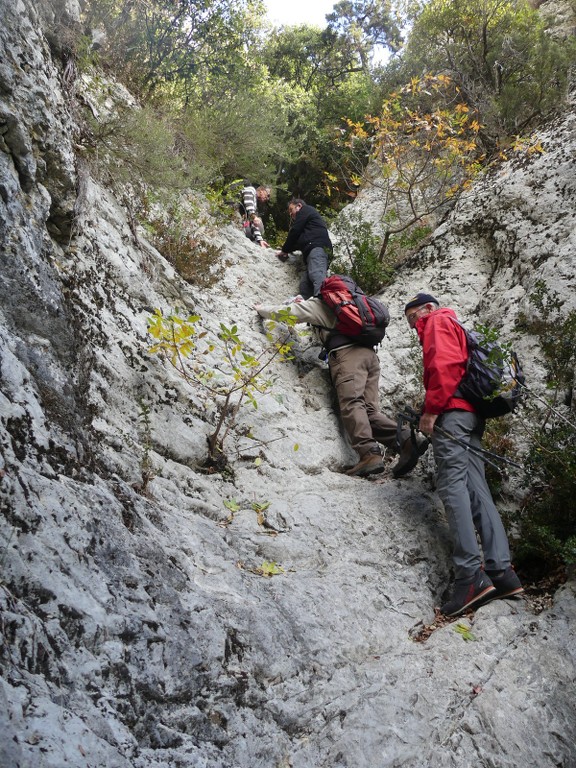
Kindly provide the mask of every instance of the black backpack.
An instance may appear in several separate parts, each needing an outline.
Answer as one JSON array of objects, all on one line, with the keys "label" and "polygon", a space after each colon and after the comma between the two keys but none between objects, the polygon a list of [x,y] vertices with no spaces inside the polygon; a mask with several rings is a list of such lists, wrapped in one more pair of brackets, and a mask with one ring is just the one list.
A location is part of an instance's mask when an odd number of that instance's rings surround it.
[{"label": "black backpack", "polygon": [[468,346],[468,358],[466,372],[454,395],[468,401],[483,418],[495,418],[513,412],[522,397],[525,378],[515,351],[505,351],[496,340],[487,340],[482,332],[468,330],[461,322],[456,321],[465,332]]},{"label": "black backpack", "polygon": [[349,337],[356,343],[362,346],[371,347],[381,343],[385,335],[386,328],[390,320],[388,308],[378,300],[365,294],[349,276],[334,275],[325,279],[321,284],[319,294],[322,300],[334,311],[337,321],[333,333]]}]

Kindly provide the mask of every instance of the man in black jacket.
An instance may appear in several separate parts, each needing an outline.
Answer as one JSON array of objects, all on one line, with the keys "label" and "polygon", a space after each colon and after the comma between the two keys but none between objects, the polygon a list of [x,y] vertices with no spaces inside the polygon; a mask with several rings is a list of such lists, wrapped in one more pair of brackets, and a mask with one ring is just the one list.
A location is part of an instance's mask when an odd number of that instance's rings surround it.
[{"label": "man in black jacket", "polygon": [[290,253],[297,250],[301,251],[305,263],[306,271],[301,278],[299,292],[305,300],[319,293],[320,285],[327,275],[328,263],[328,256],[327,249],[332,250],[332,244],[329,237],[326,224],[316,209],[306,203],[301,199],[295,198],[290,201],[288,209],[292,222],[287,238],[281,250],[277,255],[280,260],[286,261]]}]

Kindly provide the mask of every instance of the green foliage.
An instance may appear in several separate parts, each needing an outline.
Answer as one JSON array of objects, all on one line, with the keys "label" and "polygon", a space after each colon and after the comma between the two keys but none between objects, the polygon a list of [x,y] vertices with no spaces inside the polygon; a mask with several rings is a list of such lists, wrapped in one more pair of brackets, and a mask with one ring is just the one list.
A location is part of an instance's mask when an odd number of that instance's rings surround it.
[{"label": "green foliage", "polygon": [[274,561],[268,561],[264,560],[259,570],[262,576],[269,577],[285,573],[285,570]]},{"label": "green foliage", "polygon": [[380,259],[391,264],[398,264],[424,244],[433,229],[426,221],[417,220],[413,222],[403,231],[396,233],[391,233],[384,254],[380,254]]},{"label": "green foliage", "polygon": [[394,271],[394,265],[388,258],[383,262],[380,257],[381,238],[375,235],[372,224],[362,219],[361,215],[352,215],[345,218],[341,216],[334,226],[334,232],[338,245],[337,252],[344,251],[345,255],[339,256],[332,261],[331,268],[332,273],[350,275],[367,294],[375,294],[385,285],[390,284]]},{"label": "green foliage", "polygon": [[270,502],[267,501],[263,502],[258,502],[254,501],[251,505],[252,509],[256,512],[257,518],[257,522],[259,526],[263,526],[265,527],[267,523],[265,514],[266,510],[270,507]]},{"label": "green foliage", "polygon": [[[527,485],[529,489],[522,512],[519,538],[516,547],[519,564],[524,562],[545,572],[558,566],[576,563],[576,426],[573,419],[566,418],[558,408],[558,387],[568,390],[572,399],[576,367],[576,311],[563,312],[563,302],[556,293],[549,291],[543,281],[539,281],[530,299],[539,312],[538,318],[527,324],[529,331],[538,335],[545,359],[551,396],[548,402],[542,399],[545,406],[544,421],[530,430],[531,444],[525,464]],[[531,419],[536,420],[535,407]]]},{"label": "green foliage", "polygon": [[353,61],[353,53],[346,57],[339,51],[334,51],[335,36],[322,31],[316,27],[305,25],[283,27],[275,31],[267,41],[263,51],[263,60],[273,80],[283,81],[304,90],[318,92],[344,78]]},{"label": "green foliage", "polygon": [[87,0],[84,10],[84,20],[88,26],[105,28],[107,39],[99,55],[135,92],[148,95],[158,92],[185,99],[191,91],[196,92],[200,83],[205,83],[207,89],[213,90],[216,82],[223,82],[246,67],[248,47],[257,41],[257,26],[253,21],[263,14],[264,9],[260,0],[137,0],[127,3],[116,0]]},{"label": "green foliage", "polygon": [[[511,427],[511,423],[509,419],[505,418],[497,418],[486,421],[486,427],[483,438],[484,447],[489,451],[499,456],[512,459],[517,459],[517,451],[513,440],[510,435]],[[485,466],[485,472],[487,481],[493,496],[495,497],[501,493],[503,486],[503,482],[506,476],[502,466],[496,467],[488,463]]]},{"label": "green foliage", "polygon": [[[148,319],[148,332],[157,341],[149,350],[149,354],[159,354],[173,366],[190,386],[202,388],[208,395],[216,408],[216,422],[214,431],[208,437],[209,460],[220,467],[225,457],[223,447],[227,437],[235,426],[238,414],[245,401],[254,408],[258,408],[258,395],[266,393],[273,383],[262,375],[276,357],[283,361],[291,359],[291,343],[288,335],[279,341],[273,339],[272,331],[276,324],[272,322],[267,334],[268,346],[258,355],[252,353],[244,341],[240,339],[237,325],[227,327],[221,322],[219,332],[215,335],[199,327],[200,315],[181,316],[176,312],[165,316],[157,309]],[[278,312],[279,321],[291,327],[297,320],[287,311]],[[202,359],[209,354],[214,354],[217,361],[214,368],[209,367]]]},{"label": "green foliage", "polygon": [[[545,30],[540,16],[525,3],[511,0],[471,0],[434,0],[426,4],[343,0],[336,4],[325,29],[302,25],[266,30],[262,0],[85,0],[83,11],[84,29],[104,29],[104,43],[96,54],[86,36],[75,44],[76,63],[84,70],[99,63],[122,80],[146,103],[138,117],[98,115],[87,129],[87,152],[107,177],[135,178],[159,186],[217,188],[240,176],[277,188],[272,212],[278,228],[285,228],[282,218],[289,198],[295,193],[325,211],[338,209],[355,196],[374,138],[359,144],[358,167],[349,168],[349,147],[337,140],[351,123],[360,124],[367,114],[376,114],[384,98],[430,68],[437,73],[451,72],[460,100],[483,124],[478,137],[489,148],[508,131],[515,134],[554,107],[563,91],[572,45],[558,43]],[[397,8],[411,8],[415,21],[406,50],[384,67],[374,68],[370,58],[376,43],[397,51],[403,20]],[[408,231],[392,231],[385,247],[393,249],[398,260],[425,236],[419,226],[408,225]],[[433,199],[445,203],[436,181],[429,183],[428,210]],[[447,174],[461,181],[461,174],[443,153]]]},{"label": "green foliage", "polygon": [[476,641],[477,639],[472,632],[470,627],[462,622],[458,622],[454,628],[457,633],[461,636],[464,641]]},{"label": "green foliage", "polygon": [[195,224],[198,215],[186,209],[177,201],[169,204],[160,213],[156,206],[156,214],[147,209],[145,214],[141,211],[141,216],[146,219],[146,226],[150,234],[151,244],[172,264],[183,279],[192,284],[202,287],[209,287],[221,279],[227,266],[222,258],[222,247],[214,244],[207,235],[195,231]]},{"label": "green foliage", "polygon": [[[448,76],[427,76],[416,78],[385,99],[380,115],[355,123],[349,120],[345,144],[347,151],[345,155],[346,173],[352,183],[369,185],[380,191],[383,207],[382,222],[384,233],[379,256],[383,261],[390,250],[389,258],[398,260],[427,235],[434,216],[447,208],[469,184],[480,168],[482,159],[477,139],[480,126],[474,115],[462,101],[458,90]],[[368,159],[372,161],[365,174]]]},{"label": "green foliage", "polygon": [[556,108],[565,93],[567,75],[574,50],[573,43],[556,41],[546,32],[544,18],[525,0],[432,0],[425,5],[415,21],[404,56],[405,77],[425,71],[449,74],[459,88],[465,103],[478,114],[483,127],[481,136],[487,150],[492,150],[497,142],[508,136],[522,132]]},{"label": "green foliage", "polygon": [[285,131],[287,107],[280,102],[278,93],[266,81],[260,81],[258,89],[241,81],[235,91],[229,93],[217,103],[199,103],[186,109],[179,130],[190,148],[190,163],[211,169],[210,183],[231,181],[235,179],[247,177],[262,184],[274,183],[275,179],[275,169],[282,159],[286,159]]},{"label": "green foliage", "polygon": [[531,488],[526,500],[521,519],[521,534],[515,547],[519,564],[526,562],[543,570],[550,570],[560,565],[576,563],[576,506],[574,501],[576,497],[576,432],[572,426],[555,423],[541,428],[535,437],[526,462],[526,475]]},{"label": "green foliage", "polygon": [[264,560],[260,566],[248,566],[242,561],[238,561],[235,565],[239,568],[245,570],[262,577],[270,578],[273,576],[285,573],[284,569],[274,561],[270,561]]},{"label": "green foliage", "polygon": [[388,0],[377,2],[373,0],[340,0],[334,7],[332,13],[328,14],[327,19],[330,29],[340,34],[356,50],[364,68],[368,68],[370,54],[375,45],[384,46],[395,52],[399,50],[402,42],[401,35],[401,20],[397,11],[397,6]]},{"label": "green foliage", "polygon": [[284,140],[285,146],[279,167],[282,188],[287,188],[286,195],[279,195],[279,204],[285,208],[287,200],[294,194],[321,208],[329,207],[338,208],[349,199],[351,188],[342,177],[342,145],[334,140],[344,126],[343,117],[359,120],[368,112],[376,108],[378,96],[372,75],[362,68],[356,50],[344,38],[329,31],[303,25],[279,29],[267,41],[263,51],[263,60],[268,68],[272,80],[282,92],[282,111],[285,121]]},{"label": "green foliage", "polygon": [[[184,147],[179,143],[177,125],[168,114],[160,112],[149,104],[140,109],[119,109],[114,112],[104,111],[104,106],[96,119],[90,110],[85,112],[81,139],[83,151],[96,178],[104,180],[117,190],[127,184],[143,193],[144,188],[149,185],[173,189],[183,189],[187,187],[203,185],[212,172],[211,168],[196,167],[192,170]],[[98,95],[103,102],[108,96],[104,87]]]},{"label": "green foliage", "polygon": [[576,368],[576,311],[572,310],[567,313],[563,312],[562,307],[563,303],[557,293],[549,291],[544,281],[538,281],[530,298],[539,314],[538,318],[529,323],[528,329],[539,337],[540,343],[545,356],[548,373],[548,381],[551,386],[557,388],[571,388],[574,384],[574,376]]}]

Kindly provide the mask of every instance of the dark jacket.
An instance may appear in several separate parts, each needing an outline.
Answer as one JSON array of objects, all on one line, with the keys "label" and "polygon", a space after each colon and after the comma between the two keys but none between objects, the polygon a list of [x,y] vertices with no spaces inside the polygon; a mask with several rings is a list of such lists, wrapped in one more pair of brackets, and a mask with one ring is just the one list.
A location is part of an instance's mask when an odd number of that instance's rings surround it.
[{"label": "dark jacket", "polygon": [[297,213],[291,226],[285,242],[281,249],[285,253],[292,253],[293,251],[300,250],[305,258],[314,247],[319,247],[332,249],[332,244],[329,237],[327,227],[324,221],[316,209],[305,203]]}]

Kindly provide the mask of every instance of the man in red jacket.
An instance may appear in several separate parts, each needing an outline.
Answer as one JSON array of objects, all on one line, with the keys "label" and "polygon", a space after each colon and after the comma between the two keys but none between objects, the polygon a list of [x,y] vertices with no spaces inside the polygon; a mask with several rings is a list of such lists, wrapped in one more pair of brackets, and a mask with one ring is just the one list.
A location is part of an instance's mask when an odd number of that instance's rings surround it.
[{"label": "man in red jacket", "polygon": [[[437,299],[427,293],[418,293],[405,305],[405,315],[410,327],[417,331],[423,350],[425,401],[419,424],[420,431],[431,438],[437,469],[437,490],[445,508],[453,539],[453,557],[455,572],[455,586],[452,598],[440,608],[446,616],[458,615],[468,608],[491,599],[516,595],[524,590],[511,565],[508,538],[486,482],[482,457],[477,453],[486,424],[469,402],[458,396],[457,388],[465,373],[468,356],[466,336],[452,309],[439,307]],[[478,545],[476,533],[480,538],[482,553]]]}]

